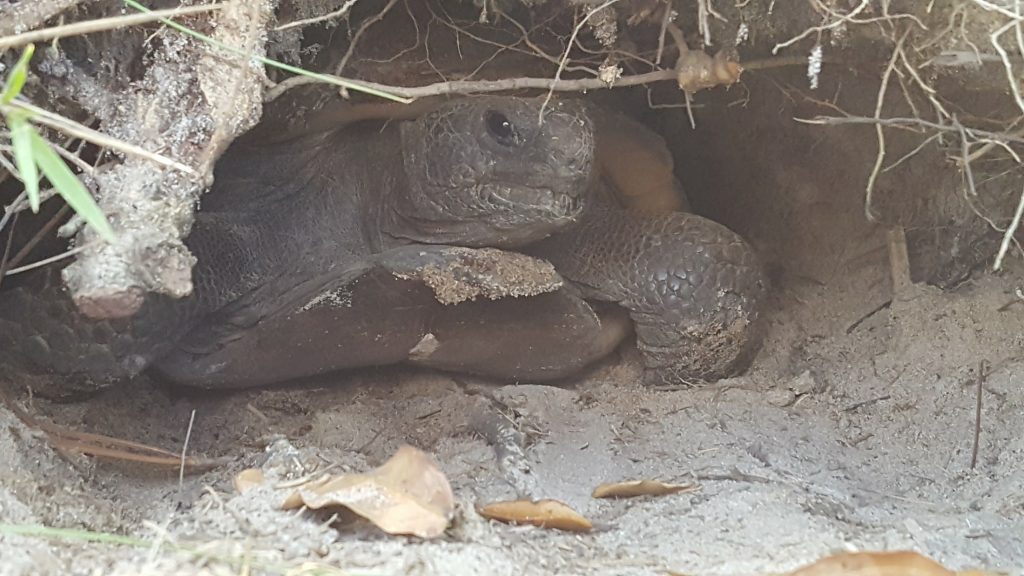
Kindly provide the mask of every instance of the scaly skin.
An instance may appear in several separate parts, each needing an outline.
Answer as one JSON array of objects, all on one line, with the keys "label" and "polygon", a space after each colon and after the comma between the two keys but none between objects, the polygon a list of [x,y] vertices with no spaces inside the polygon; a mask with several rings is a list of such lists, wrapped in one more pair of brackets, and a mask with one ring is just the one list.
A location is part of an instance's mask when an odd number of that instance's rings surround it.
[{"label": "scaly skin", "polygon": [[588,210],[580,223],[530,249],[530,253],[549,260],[562,275],[579,287],[587,299],[612,302],[626,309],[633,321],[637,343],[647,369],[646,382],[653,384],[674,384],[719,379],[745,368],[760,344],[761,334],[759,319],[765,293],[765,282],[759,260],[745,240],[725,227],[696,215],[685,213],[648,214],[601,205]]}]

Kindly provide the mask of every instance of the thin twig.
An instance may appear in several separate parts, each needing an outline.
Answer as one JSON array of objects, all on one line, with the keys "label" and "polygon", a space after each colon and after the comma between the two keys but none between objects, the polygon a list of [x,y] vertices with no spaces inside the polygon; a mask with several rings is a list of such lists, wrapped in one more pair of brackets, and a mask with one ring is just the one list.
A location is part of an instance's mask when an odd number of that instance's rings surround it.
[{"label": "thin twig", "polygon": [[[4,215],[0,220],[0,230],[2,230],[7,217],[11,214],[27,210],[31,208],[29,201],[27,200],[27,196],[23,193],[16,198],[14,202],[4,208]],[[55,188],[50,188],[40,191],[39,197],[41,204],[60,194]]]},{"label": "thin twig", "polygon": [[191,412],[185,439],[182,447],[180,460],[179,475],[179,489],[182,487],[185,473],[188,446],[190,441],[197,409],[193,409]]},{"label": "thin twig", "polygon": [[[854,124],[866,124],[908,128],[917,127],[949,132],[958,132],[957,128],[950,125],[940,124],[917,118],[905,117],[877,118],[857,116],[838,117],[826,116],[818,116],[810,119],[794,118],[795,121],[806,124],[825,125]],[[965,131],[975,138],[1024,144],[1024,135],[1018,136],[1013,133],[999,133],[972,128],[964,127]]]},{"label": "thin twig", "polygon": [[977,197],[977,193],[973,171],[969,157],[969,152],[970,144],[968,140],[967,134],[959,120],[954,116],[952,120],[954,125],[958,130],[961,141],[961,168],[963,169],[968,187],[968,191],[972,197]]},{"label": "thin twig", "polygon": [[845,412],[853,412],[865,407],[884,401],[891,399],[891,395],[887,395],[889,394],[858,402],[854,404],[842,409]]},{"label": "thin twig", "polygon": [[44,125],[64,133],[122,153],[139,157],[167,167],[173,168],[193,176],[199,176],[192,168],[172,159],[110,136],[87,127],[70,119],[20,100],[10,102],[9,107],[21,109],[31,113],[30,121]]},{"label": "thin twig", "polygon": [[[928,30],[928,27],[917,16],[908,13],[890,14],[888,11],[888,3],[892,0],[882,0],[882,14],[879,16],[864,18],[852,18],[846,17],[845,22],[853,24],[868,24],[885,21],[891,21],[903,18],[911,20],[924,30]],[[844,18],[843,14],[834,10],[825,2],[818,0],[814,0],[816,6],[833,17],[840,18]]]},{"label": "thin twig", "polygon": [[[875,218],[871,208],[875,184],[884,162],[886,151],[884,132],[881,124],[875,124],[878,150],[875,162],[867,182],[865,190],[865,215],[868,221],[874,222]],[[890,78],[902,49],[903,44],[911,28],[907,28],[896,44],[881,80],[874,115],[874,119],[880,119]]]},{"label": "thin twig", "polygon": [[986,361],[982,359],[979,363],[977,382],[977,393],[976,402],[975,421],[972,452],[970,468],[975,469],[979,452],[981,427],[983,386],[986,376]]},{"label": "thin twig", "polygon": [[925,139],[916,147],[889,165],[882,169],[883,173],[891,171],[920,152],[931,143],[940,138],[941,138],[942,134],[937,132]]},{"label": "thin twig", "polygon": [[844,16],[825,25],[812,27],[805,30],[800,34],[784,42],[778,44],[773,48],[772,53],[777,54],[779,50],[795,43],[809,36],[823,32],[827,30],[839,27],[866,9],[870,4],[871,0],[863,0],[860,4]]},{"label": "thin twig", "polygon": [[0,266],[0,277],[2,277],[4,269],[18,266],[38,243],[51,231],[57,226],[70,210],[69,204],[64,204],[33,236],[6,264],[6,266]]},{"label": "thin twig", "polygon": [[349,46],[344,55],[335,68],[335,75],[340,75],[347,63],[353,55],[359,40],[366,31],[375,24],[381,21],[399,0],[390,0],[382,9],[382,10],[362,23],[350,41]]},{"label": "thin twig", "polygon": [[297,27],[303,27],[325,21],[332,20],[346,16],[352,7],[358,0],[347,0],[340,8],[327,14],[291,22],[274,28],[274,31],[281,31]]},{"label": "thin twig", "polygon": [[660,66],[663,56],[665,44],[665,40],[668,26],[671,22],[674,16],[674,11],[671,5],[668,5],[664,7],[665,12],[661,24],[661,28],[659,34],[658,45],[654,62],[656,66]]},{"label": "thin twig", "polygon": [[14,165],[9,162],[4,153],[0,153],[0,168],[4,169],[3,173],[0,176],[0,184],[2,184],[8,177],[13,176],[20,178],[17,170]]},{"label": "thin twig", "polygon": [[1005,232],[1002,239],[1001,244],[993,265],[993,271],[1000,271],[1003,261],[1016,232],[1020,225],[1021,220],[1024,215],[1024,190],[1022,190],[1019,201],[1012,220]]},{"label": "thin twig", "polygon": [[945,118],[949,118],[950,114],[937,98],[937,91],[923,80],[916,67],[912,65],[904,52],[900,52],[900,58],[903,66],[909,73],[916,83],[926,95],[933,106],[939,119]]},{"label": "thin twig", "polygon": [[[21,193],[17,196],[12,204],[5,208],[3,216],[0,216],[0,230],[3,230],[13,215],[29,206],[27,199],[27,190],[23,188]],[[24,208],[16,209],[13,206],[20,204],[18,203],[24,204]]]},{"label": "thin twig", "polygon": [[29,264],[16,268],[12,268],[5,273],[5,276],[10,276],[45,266],[73,256],[82,252],[89,248],[90,244],[85,244],[57,255]]},{"label": "thin twig", "polygon": [[[94,167],[82,160],[79,156],[56,143],[47,141],[47,143],[54,151],[65,159],[73,164],[86,175],[92,176],[95,171]],[[13,147],[5,145],[0,145],[0,152],[13,154]]]},{"label": "thin twig", "polygon": [[890,307],[892,304],[892,299],[889,299],[880,304],[856,320],[847,327],[845,331],[846,335],[852,334],[861,324],[874,315],[883,310]]},{"label": "thin twig", "polygon": [[14,233],[17,222],[16,216],[7,235],[7,241],[5,244],[2,259],[0,259],[0,284],[1,286],[6,275],[6,271],[10,266],[8,258],[13,243]]},{"label": "thin twig", "polygon": [[[517,51],[522,53],[539,57],[555,65],[559,64],[559,59],[555,56],[550,55],[530,39],[530,31],[526,29],[523,25],[503,12],[498,12],[500,17],[517,28],[521,35],[520,42],[511,45],[506,45],[488,40],[456,26],[442,19],[439,19],[442,23],[479,42]],[[578,71],[585,71],[597,76],[597,71],[591,67],[583,66],[575,66],[567,68],[567,70]],[[530,50],[520,49],[515,46],[520,43],[525,43]]]},{"label": "thin twig", "polygon": [[[363,87],[387,92],[392,95],[407,99],[402,102],[407,104],[416,99],[434,96],[458,94],[478,94],[522,90],[541,89],[557,92],[581,92],[594,90],[643,85],[669,80],[677,80],[676,70],[661,69],[645,73],[620,77],[610,84],[599,78],[559,79],[532,77],[509,78],[499,80],[459,81],[444,81],[421,86],[406,87],[367,82],[359,82]],[[741,63],[744,70],[760,70],[792,66],[804,66],[807,59],[800,57],[777,57]],[[272,101],[288,90],[303,85],[322,83],[322,79],[298,76],[279,83],[265,93],[264,102]],[[329,75],[317,75],[326,78],[337,78]]]},{"label": "thin twig", "polygon": [[555,86],[561,79],[561,75],[565,68],[572,48],[580,31],[593,15],[618,2],[620,0],[608,0],[597,7],[587,12],[583,19],[575,26],[566,46],[555,75],[553,79],[549,81],[549,88],[544,100],[540,108],[538,121],[542,121],[545,110],[556,90]]},{"label": "thin twig", "polygon": [[[417,87],[402,87],[371,83],[364,83],[366,86],[390,90],[392,94],[411,99],[417,99],[432,96],[455,94],[475,94],[531,89],[546,89],[558,92],[574,92],[609,88],[608,84],[601,79],[593,78],[554,81],[550,78],[523,77],[498,80],[464,81],[445,81]],[[614,82],[614,87],[636,86],[656,82],[676,79],[676,73],[672,70],[658,70],[642,74],[621,77]],[[266,92],[265,102],[280,96],[281,91],[272,89]],[[286,88],[292,88],[302,84],[317,83],[317,79],[301,78],[302,82],[297,82]]]},{"label": "thin twig", "polygon": [[[1018,80],[1007,52],[1001,45],[999,40],[1000,36],[1009,30],[1014,27],[1020,28],[1019,15],[1017,20],[1009,23],[999,29],[990,36],[990,40],[994,48],[999,54],[1004,66],[1010,88],[1015,102],[1022,111],[1024,111],[1024,99],[1021,94],[1018,84]],[[1015,6],[1019,11],[1019,2],[1015,2]]]},{"label": "thin twig", "polygon": [[81,35],[105,31],[157,21],[163,18],[184,16],[223,9],[222,3],[197,6],[187,6],[171,9],[153,11],[148,13],[134,14],[76,22],[71,24],[56,26],[9,36],[0,37],[0,51],[13,47],[77,35]]},{"label": "thin twig", "polygon": [[[967,157],[966,161],[971,162],[977,160],[982,157],[994,148],[1005,144],[996,141],[988,140],[981,146]],[[1024,137],[1024,128],[1019,128],[1009,133],[1008,134],[1018,137]],[[1024,116],[1019,116],[1010,126],[1011,128],[1016,126],[1022,120],[1024,120]]]},{"label": "thin twig", "polygon": [[1003,15],[1019,21],[1021,19],[1021,15],[1010,11],[1006,8],[992,3],[986,0],[973,0],[974,3],[986,10],[998,12]]},{"label": "thin twig", "polygon": [[702,38],[705,46],[709,46],[713,44],[708,16],[712,16],[723,22],[729,22],[724,17],[715,10],[711,4],[711,0],[698,0],[698,31]]}]

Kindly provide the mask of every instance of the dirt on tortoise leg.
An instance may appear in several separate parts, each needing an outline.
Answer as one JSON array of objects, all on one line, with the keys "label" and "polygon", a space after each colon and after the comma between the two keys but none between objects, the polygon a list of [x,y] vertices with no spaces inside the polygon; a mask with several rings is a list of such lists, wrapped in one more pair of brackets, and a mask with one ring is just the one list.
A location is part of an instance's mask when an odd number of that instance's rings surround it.
[{"label": "dirt on tortoise leg", "polygon": [[[681,341],[668,346],[645,345],[642,339],[638,338],[637,347],[643,357],[646,368],[644,376],[645,384],[653,386],[677,386],[681,385],[696,386],[738,374],[749,366],[757,354],[763,334],[763,324],[746,318],[738,318],[726,325],[719,323],[704,324],[685,332]],[[643,335],[645,329],[641,326],[637,328],[638,334]]]}]

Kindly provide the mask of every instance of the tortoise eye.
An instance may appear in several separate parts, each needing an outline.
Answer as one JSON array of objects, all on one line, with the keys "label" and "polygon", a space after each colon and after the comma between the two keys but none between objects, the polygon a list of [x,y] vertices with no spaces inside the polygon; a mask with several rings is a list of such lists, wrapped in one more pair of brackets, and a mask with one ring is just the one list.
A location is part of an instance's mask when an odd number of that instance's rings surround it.
[{"label": "tortoise eye", "polygon": [[517,137],[515,128],[511,122],[504,114],[492,110],[485,113],[485,121],[488,132],[497,142],[505,146],[511,146],[516,143]]}]

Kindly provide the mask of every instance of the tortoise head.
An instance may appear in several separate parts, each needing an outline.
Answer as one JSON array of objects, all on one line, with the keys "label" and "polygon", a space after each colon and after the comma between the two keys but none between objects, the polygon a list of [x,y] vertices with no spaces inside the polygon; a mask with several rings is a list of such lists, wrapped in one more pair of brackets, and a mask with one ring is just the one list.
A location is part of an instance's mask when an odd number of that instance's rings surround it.
[{"label": "tortoise head", "polygon": [[582,212],[592,173],[594,149],[593,129],[580,104],[550,102],[540,123],[541,101],[506,97],[477,97],[451,102],[415,121],[404,123],[401,129],[405,174],[409,184],[391,204],[402,220],[400,235],[418,242],[476,246],[515,247],[539,240],[577,219]]}]

